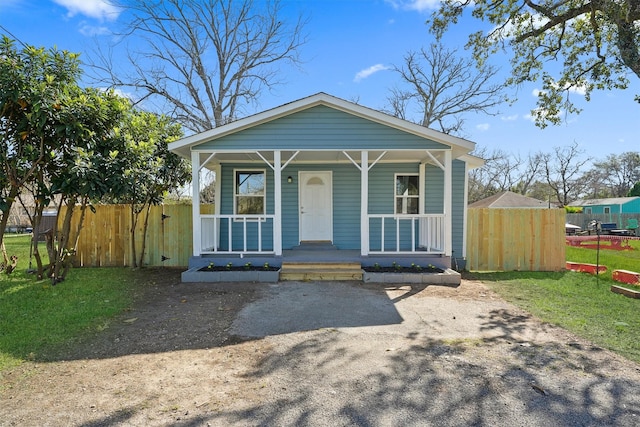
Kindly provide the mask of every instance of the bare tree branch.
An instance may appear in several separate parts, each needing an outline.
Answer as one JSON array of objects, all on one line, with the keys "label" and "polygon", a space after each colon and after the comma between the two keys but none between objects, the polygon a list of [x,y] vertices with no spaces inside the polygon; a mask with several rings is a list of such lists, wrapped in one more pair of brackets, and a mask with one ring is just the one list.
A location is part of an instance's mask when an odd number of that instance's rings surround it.
[{"label": "bare tree branch", "polygon": [[480,112],[486,114],[496,114],[491,110],[507,100],[502,93],[505,86],[491,83],[497,73],[497,69],[489,66],[477,67],[473,60],[458,57],[456,50],[448,50],[440,44],[433,44],[427,49],[422,49],[418,52],[410,52],[405,55],[403,66],[394,66],[394,71],[400,76],[402,83],[409,88],[404,90],[393,88],[387,102],[391,105],[391,113],[399,117],[408,118],[410,115],[407,109],[413,107],[422,115],[418,124],[427,127],[437,124],[441,132],[454,134],[462,132],[463,123],[462,116],[466,113]]},{"label": "bare tree branch", "polygon": [[[192,132],[200,132],[236,119],[247,105],[257,103],[260,92],[282,83],[278,67],[285,64],[296,66],[300,65],[299,50],[306,41],[303,31],[306,21],[301,17],[290,25],[280,19],[281,6],[278,0],[255,2],[251,0],[212,0],[204,2],[195,0],[133,0],[122,4],[132,17],[125,30],[118,34],[121,41],[107,51],[98,49],[91,63],[100,81],[114,87],[133,90],[140,98],[150,102],[161,102],[163,112],[171,116]],[[128,65],[126,70],[115,67],[111,57],[119,48],[127,52],[120,58],[126,58]]]}]

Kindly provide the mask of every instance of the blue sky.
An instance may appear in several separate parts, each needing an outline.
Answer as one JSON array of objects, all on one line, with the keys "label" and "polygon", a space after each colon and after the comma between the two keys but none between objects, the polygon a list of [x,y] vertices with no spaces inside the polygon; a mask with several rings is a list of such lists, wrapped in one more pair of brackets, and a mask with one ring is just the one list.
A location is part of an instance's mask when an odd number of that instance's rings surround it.
[{"label": "blue sky", "polygon": [[[285,12],[293,18],[301,12],[310,18],[306,30],[310,40],[302,49],[302,68],[281,69],[287,83],[262,97],[258,109],[268,109],[319,92],[324,92],[377,109],[384,109],[389,90],[397,81],[397,76],[388,69],[392,64],[400,65],[406,52],[428,46],[432,40],[424,23],[438,1],[423,0],[282,0]],[[581,114],[566,117],[562,125],[538,129],[529,118],[529,111],[535,107],[535,83],[518,89],[518,100],[513,106],[503,105],[496,116],[472,115],[465,117],[465,137],[490,150],[501,149],[509,153],[525,155],[538,151],[551,152],[554,147],[568,146],[574,142],[597,159],[627,151],[640,151],[640,105],[633,101],[634,94],[640,94],[640,81],[632,76],[632,86],[625,91],[595,92],[590,102],[585,102],[580,94],[572,97],[584,110]],[[124,19],[119,10],[103,0],[0,0],[0,25],[24,42],[36,46],[53,46],[75,52],[89,52],[96,39],[110,37],[111,31]],[[462,22],[447,34],[446,44],[462,50],[469,27]],[[495,58],[493,64],[508,72],[507,58]]]}]

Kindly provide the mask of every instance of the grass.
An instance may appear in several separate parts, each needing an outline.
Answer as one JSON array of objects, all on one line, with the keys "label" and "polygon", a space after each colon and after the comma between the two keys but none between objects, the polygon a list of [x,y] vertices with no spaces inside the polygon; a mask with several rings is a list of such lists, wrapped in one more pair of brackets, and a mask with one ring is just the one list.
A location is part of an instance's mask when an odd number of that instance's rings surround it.
[{"label": "grass", "polygon": [[[0,275],[0,371],[28,360],[48,360],[57,348],[84,334],[103,328],[109,319],[131,305],[134,291],[138,285],[135,272],[126,268],[84,268],[71,271],[66,281],[52,288],[47,280],[37,281],[25,272],[29,266],[29,236],[9,236],[5,240],[8,252],[19,256],[17,271],[10,276]],[[608,272],[596,277],[583,273],[563,272],[552,273],[542,272],[468,273],[469,277],[483,281],[506,299],[530,312],[544,321],[558,325],[601,346],[612,350],[640,364],[640,300],[634,300],[610,292],[612,269],[624,269],[637,271],[640,264],[640,241],[633,241],[634,251],[600,250],[600,264],[608,266]],[[596,263],[596,250],[567,247],[567,261]]]},{"label": "grass", "polygon": [[36,281],[34,276],[26,273],[29,263],[29,236],[7,236],[5,243],[8,253],[19,255],[17,271],[10,275],[0,274],[0,371],[19,364],[26,360],[48,360],[57,348],[81,335],[104,327],[109,318],[121,312],[131,304],[133,295],[134,272],[126,268],[85,268],[72,270],[65,281],[55,286],[51,286],[49,280]]},{"label": "grass", "polygon": [[[620,283],[612,281],[611,274],[614,269],[623,269],[637,271],[640,264],[640,241],[633,241],[634,250],[628,251],[600,250],[600,264],[608,267],[607,272],[596,277],[587,273],[565,272],[550,273],[543,272],[469,273],[470,278],[481,280],[504,298],[530,312],[542,320],[562,327],[602,347],[609,349],[640,364],[640,300],[632,299],[610,292],[610,285]],[[596,250],[590,249],[567,247],[567,260],[586,263],[596,263]]]}]

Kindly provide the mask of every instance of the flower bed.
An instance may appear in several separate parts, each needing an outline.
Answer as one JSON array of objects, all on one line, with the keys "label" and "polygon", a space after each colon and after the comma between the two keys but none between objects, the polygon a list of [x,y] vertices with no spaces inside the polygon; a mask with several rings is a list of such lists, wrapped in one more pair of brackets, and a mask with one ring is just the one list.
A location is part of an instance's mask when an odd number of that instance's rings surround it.
[{"label": "flower bed", "polygon": [[363,281],[369,283],[392,283],[396,284],[401,283],[417,284],[436,285],[449,285],[458,286],[461,282],[461,275],[456,271],[449,269],[443,269],[430,265],[423,267],[413,264],[409,267],[403,267],[394,263],[390,266],[385,267],[378,265],[364,267]]},{"label": "flower bed", "polygon": [[242,265],[233,265],[232,263],[220,265],[211,263],[207,266],[191,269],[182,274],[182,282],[268,282],[273,283],[278,282],[279,278],[280,267],[271,266],[266,263],[263,265],[253,265],[249,262]]}]

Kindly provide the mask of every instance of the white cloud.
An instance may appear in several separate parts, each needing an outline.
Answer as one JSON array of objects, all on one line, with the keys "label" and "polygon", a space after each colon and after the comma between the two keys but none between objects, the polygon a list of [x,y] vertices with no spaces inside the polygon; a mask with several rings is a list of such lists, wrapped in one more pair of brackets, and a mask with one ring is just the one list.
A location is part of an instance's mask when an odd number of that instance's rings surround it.
[{"label": "white cloud", "polygon": [[439,6],[440,0],[384,0],[388,3],[392,5],[395,9],[411,10],[415,11],[422,12],[429,10],[435,10]]},{"label": "white cloud", "polygon": [[387,70],[391,67],[386,66],[382,64],[377,64],[370,67],[360,71],[355,75],[354,80],[357,83],[364,79],[369,77],[375,73],[382,71]]},{"label": "white cloud", "polygon": [[83,22],[80,27],[79,31],[82,35],[90,37],[95,36],[109,34],[112,32],[106,27],[102,26],[93,26]]},{"label": "white cloud", "polygon": [[55,3],[66,8],[68,12],[68,16],[72,17],[78,14],[84,15],[88,17],[95,18],[101,20],[107,20],[112,21],[116,19],[122,10],[107,0],[54,0]]},{"label": "white cloud", "polygon": [[514,114],[514,115],[505,116],[501,116],[501,120],[504,121],[514,121],[518,119],[518,114]]},{"label": "white cloud", "polygon": [[490,127],[490,124],[488,123],[484,123],[476,125],[476,129],[480,131],[488,131]]}]

